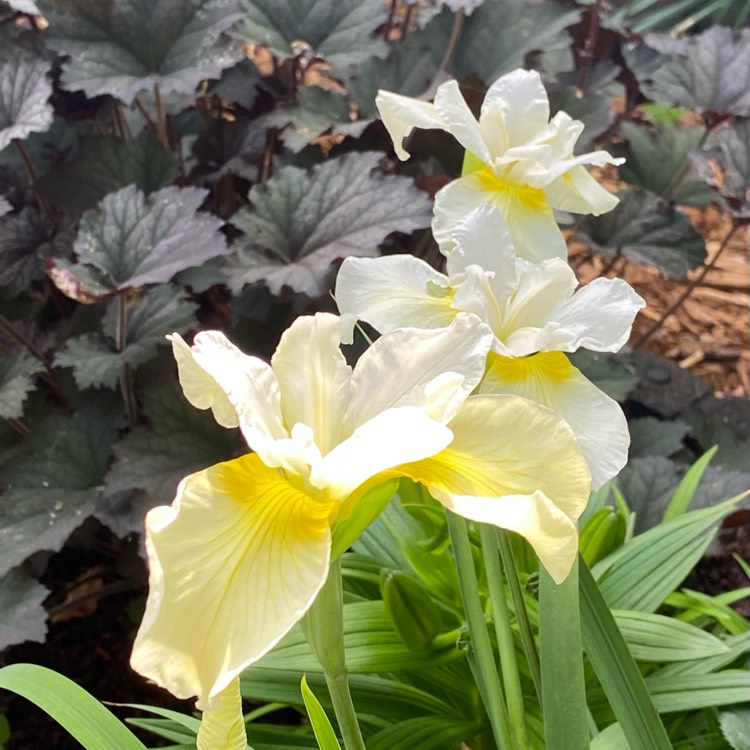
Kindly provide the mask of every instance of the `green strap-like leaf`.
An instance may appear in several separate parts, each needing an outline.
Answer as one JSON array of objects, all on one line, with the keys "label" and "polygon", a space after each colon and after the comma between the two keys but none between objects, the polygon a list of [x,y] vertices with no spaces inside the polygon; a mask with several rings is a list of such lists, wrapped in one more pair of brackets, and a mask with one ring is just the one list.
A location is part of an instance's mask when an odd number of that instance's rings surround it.
[{"label": "green strap-like leaf", "polygon": [[300,685],[302,695],[320,750],[342,750],[336,736],[335,732],[323,708],[307,684],[306,677],[303,675]]},{"label": "green strap-like leaf", "polygon": [[144,745],[106,708],[82,688],[63,676],[49,669],[37,665],[25,664],[13,664],[0,669],[0,687],[16,693],[33,702],[58,722],[88,750],[146,750]]},{"label": "green strap-like leaf", "polygon": [[589,570],[583,562],[579,560],[581,631],[584,647],[601,685],[631,747],[641,750],[671,750],[672,745],[650,697],[642,676],[612,615]]},{"label": "green strap-like leaf", "polygon": [[589,740],[586,719],[586,702],[582,652],[577,566],[575,564],[566,580],[558,586],[544,569],[540,566],[540,652],[542,683],[542,701],[546,750],[579,750],[588,746]]},{"label": "green strap-like leaf", "polygon": [[696,461],[687,472],[676,489],[664,514],[663,521],[668,521],[681,515],[687,511],[704,473],[710,462],[718,449],[716,444]]}]

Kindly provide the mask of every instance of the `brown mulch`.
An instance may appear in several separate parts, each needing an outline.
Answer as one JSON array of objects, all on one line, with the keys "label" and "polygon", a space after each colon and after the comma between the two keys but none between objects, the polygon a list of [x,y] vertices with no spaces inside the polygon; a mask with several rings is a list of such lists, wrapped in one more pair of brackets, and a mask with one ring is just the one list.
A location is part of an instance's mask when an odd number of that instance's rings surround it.
[{"label": "brown mulch", "polygon": [[[731,395],[745,397],[750,396],[750,269],[748,261],[748,229],[746,225],[735,233],[713,267],[676,312],[668,318],[660,330],[647,340],[644,347],[676,362],[685,369],[711,383],[717,397]],[[647,306],[636,318],[630,343],[636,341],[661,318],[670,305],[681,295],[689,283],[700,272],[700,268],[690,271],[687,280],[667,280],[656,267],[628,263],[624,258],[618,259],[613,265],[599,255],[591,255],[586,246],[573,244],[571,248],[571,260],[583,284],[601,275],[621,277],[628,281],[647,302]],[[706,239],[709,263],[731,229],[731,221],[726,213],[711,203],[704,209],[684,208],[694,226]]]}]

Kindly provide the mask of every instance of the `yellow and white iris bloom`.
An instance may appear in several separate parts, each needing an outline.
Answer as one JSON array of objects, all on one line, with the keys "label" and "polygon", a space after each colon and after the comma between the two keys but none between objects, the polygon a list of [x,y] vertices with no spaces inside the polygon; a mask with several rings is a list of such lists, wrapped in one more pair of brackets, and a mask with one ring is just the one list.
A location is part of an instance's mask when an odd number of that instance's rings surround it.
[{"label": "yellow and white iris bloom", "polygon": [[595,489],[616,475],[628,459],[629,432],[621,408],[573,366],[563,352],[572,352],[582,347],[596,351],[616,352],[627,342],[634,317],[645,302],[623,279],[597,279],[576,291],[577,279],[566,262],[557,258],[534,262],[516,256],[507,223],[493,206],[483,206],[472,211],[451,234],[454,249],[447,255],[447,275],[439,273],[422,260],[403,254],[372,259],[346,258],[339,271],[335,295],[341,314],[362,319],[384,333],[409,325],[432,329],[447,325],[460,313],[472,312],[491,327],[494,338],[485,376],[478,392],[520,395],[555,410],[570,425],[589,464]]},{"label": "yellow and white iris bloom", "polygon": [[449,131],[467,151],[463,176],[440,190],[435,199],[433,232],[442,252],[447,253],[453,246],[452,233],[459,222],[473,209],[482,204],[491,204],[501,210],[509,226],[517,254],[531,260],[567,256],[565,241],[554,218],[553,209],[582,214],[600,215],[613,209],[619,201],[590,176],[583,165],[621,164],[623,160],[613,158],[605,150],[574,156],[574,146],[585,126],[562,111],[550,120],[549,98],[537,72],[517,69],[497,79],[487,91],[478,122],[462,97],[457,81],[448,81],[437,88],[433,104],[381,90],[376,101],[382,120],[392,138],[397,156],[404,161],[409,155],[401,143],[416,128]]},{"label": "yellow and white iris bloom", "polygon": [[329,313],[300,318],[284,333],[270,364],[242,353],[219,332],[199,332],[191,348],[176,334],[171,337],[184,393],[194,407],[211,410],[222,426],[238,427],[254,452],[189,475],[180,484],[173,505],[152,509],[145,520],[151,589],[132,655],[132,667],[181,698],[196,696],[204,716],[197,747],[215,750],[245,750],[237,682],[241,672],[268,651],[305,615],[326,580],[331,560],[332,529],[367,503],[366,491],[391,478],[404,475],[424,484],[437,499],[458,514],[515,531],[526,537],[556,581],[564,579],[576,558],[576,521],[586,504],[591,476],[570,429],[555,413],[517,396],[470,395],[482,377],[493,336],[489,328],[473,315],[457,315],[448,328],[436,330],[405,329],[383,336],[364,353],[352,371],[340,350],[341,319]]}]

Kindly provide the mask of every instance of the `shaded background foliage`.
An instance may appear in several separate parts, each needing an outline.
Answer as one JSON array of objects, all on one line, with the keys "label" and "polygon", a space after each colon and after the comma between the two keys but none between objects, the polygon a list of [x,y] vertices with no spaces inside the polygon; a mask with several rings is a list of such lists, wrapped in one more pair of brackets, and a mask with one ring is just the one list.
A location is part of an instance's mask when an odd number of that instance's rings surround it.
[{"label": "shaded background foliage", "polygon": [[[410,252],[440,264],[430,233],[430,197],[460,170],[461,151],[438,131],[414,134],[409,163],[397,163],[373,105],[379,87],[425,98],[448,75],[458,78],[469,103],[475,107],[494,78],[520,65],[540,70],[554,109],[564,109],[587,125],[580,149],[601,145],[628,158],[620,173],[602,172],[622,201],[614,211],[600,218],[559,216],[573,239],[604,258],[607,274],[619,259],[655,266],[668,278],[684,278],[689,269],[708,268],[705,244],[683,209],[717,203],[726,216],[729,238],[741,236],[750,214],[750,2],[581,2],[550,0],[420,3],[373,0],[147,0],[3,0],[0,4],[0,604],[0,648],[46,637],[48,614],[69,594],[76,614],[74,587],[55,574],[55,552],[105,550],[104,593],[143,587],[144,571],[138,553],[143,514],[156,504],[170,502],[181,476],[244,451],[239,439],[187,405],[180,395],[164,335],[219,327],[248,351],[265,357],[296,314],[335,308],[329,294],[337,265],[346,255]],[[618,481],[644,529],[658,516],[689,462],[716,441],[723,443],[714,465],[708,469],[696,503],[705,507],[748,487],[746,456],[750,427],[728,428],[698,384],[680,384],[681,373],[634,352],[615,357],[581,355],[578,365],[633,413],[631,461]],[[672,412],[666,405],[676,392],[685,398]]]}]

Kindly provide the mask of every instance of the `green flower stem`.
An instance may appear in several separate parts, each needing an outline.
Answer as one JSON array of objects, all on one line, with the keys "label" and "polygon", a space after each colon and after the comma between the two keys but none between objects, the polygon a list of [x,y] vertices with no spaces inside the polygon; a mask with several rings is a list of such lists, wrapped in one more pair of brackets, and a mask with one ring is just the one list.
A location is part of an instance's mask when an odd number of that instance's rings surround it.
[{"label": "green flower stem", "polygon": [[480,600],[477,578],[465,519],[447,511],[447,523],[457,567],[460,591],[476,661],[478,684],[485,706],[498,750],[510,750],[514,747],[512,743],[502,688],[495,664],[495,660]]},{"label": "green flower stem", "polygon": [[514,554],[506,531],[498,529],[497,534],[502,563],[505,570],[520,632],[522,644],[540,707],[542,707],[541,672],[537,647],[530,624],[522,591]]},{"label": "green flower stem", "polygon": [[578,583],[578,567],[574,564],[568,577],[561,584],[556,584],[546,570],[540,565],[540,642],[542,681],[544,700],[543,712],[545,744],[546,750],[578,750],[589,746],[588,722],[582,649]]},{"label": "green flower stem", "polygon": [[500,665],[507,703],[511,729],[517,747],[526,748],[527,744],[523,696],[517,662],[513,635],[503,582],[503,571],[498,552],[497,536],[495,527],[480,523],[480,536],[495,629],[498,646]]},{"label": "green flower stem", "polygon": [[327,580],[301,624],[305,635],[314,654],[322,667],[346,750],[365,750],[365,745],[358,722],[349,687],[345,658],[343,618],[343,600],[341,564],[340,558],[331,564]]}]

